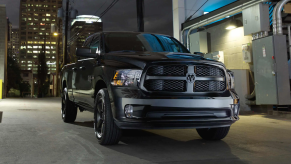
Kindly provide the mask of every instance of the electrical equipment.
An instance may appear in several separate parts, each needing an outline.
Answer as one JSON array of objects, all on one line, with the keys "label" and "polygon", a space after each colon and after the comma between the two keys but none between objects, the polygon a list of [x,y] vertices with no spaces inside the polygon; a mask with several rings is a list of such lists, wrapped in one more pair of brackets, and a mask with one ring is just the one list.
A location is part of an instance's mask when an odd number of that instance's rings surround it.
[{"label": "electrical equipment", "polygon": [[251,48],[251,44],[249,43],[247,44],[243,44],[242,47],[243,61],[246,63],[252,63]]},{"label": "electrical equipment", "polygon": [[195,33],[190,35],[190,52],[192,53],[197,52],[208,53],[208,45],[207,36],[207,32],[197,32]]},{"label": "electrical equipment", "polygon": [[260,4],[255,5],[244,10],[243,11],[243,16],[244,34],[245,36],[248,35],[265,31],[270,31],[269,9],[269,5],[268,4],[258,3]]},{"label": "electrical equipment", "polygon": [[256,102],[257,105],[291,105],[290,95],[290,91],[289,76],[287,56],[286,35],[274,35],[276,36],[271,36],[256,40],[254,40],[252,45],[253,53],[253,59],[255,80]]},{"label": "electrical equipment", "polygon": [[224,63],[224,55],[223,51],[219,51],[210,53],[204,55],[205,58],[207,58],[219,61],[223,63]]}]

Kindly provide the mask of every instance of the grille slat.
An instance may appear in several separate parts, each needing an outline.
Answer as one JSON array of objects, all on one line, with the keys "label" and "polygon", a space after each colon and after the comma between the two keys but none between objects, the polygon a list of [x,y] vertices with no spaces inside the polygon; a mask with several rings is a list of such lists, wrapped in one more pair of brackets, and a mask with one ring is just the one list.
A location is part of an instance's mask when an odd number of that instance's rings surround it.
[{"label": "grille slat", "polygon": [[221,81],[196,81],[195,83],[194,92],[203,92],[220,91],[224,91],[226,86],[225,87],[225,82]]},{"label": "grille slat", "polygon": [[208,66],[197,66],[196,69],[196,76],[198,77],[213,76],[225,77],[223,70],[219,69],[218,67]]},{"label": "grille slat", "polygon": [[186,86],[185,81],[179,80],[147,80],[145,83],[145,87],[147,90],[154,91],[163,91],[180,92],[185,92],[186,88]]},{"label": "grille slat", "polygon": [[173,66],[168,65],[170,66],[154,66],[150,68],[149,69],[147,73],[148,75],[155,76],[181,76],[186,75],[186,71],[185,66],[181,65],[171,65]]}]

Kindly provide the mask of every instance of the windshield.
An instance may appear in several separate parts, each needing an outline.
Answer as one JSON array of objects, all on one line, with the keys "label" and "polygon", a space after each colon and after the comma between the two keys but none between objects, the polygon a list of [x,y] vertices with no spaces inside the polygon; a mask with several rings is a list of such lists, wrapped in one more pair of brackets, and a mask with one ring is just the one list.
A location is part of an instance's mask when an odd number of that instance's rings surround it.
[{"label": "windshield", "polygon": [[105,34],[105,49],[106,53],[115,52],[130,52],[141,51],[160,52],[172,52],[189,53],[189,51],[178,41],[172,37],[161,35],[154,34],[136,33],[109,33]]}]

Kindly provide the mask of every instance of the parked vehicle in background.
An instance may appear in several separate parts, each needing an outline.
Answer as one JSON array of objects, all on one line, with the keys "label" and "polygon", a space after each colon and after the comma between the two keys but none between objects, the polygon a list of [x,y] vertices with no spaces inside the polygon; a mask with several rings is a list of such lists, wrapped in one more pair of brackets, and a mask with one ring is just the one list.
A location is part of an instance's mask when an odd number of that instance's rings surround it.
[{"label": "parked vehicle in background", "polygon": [[90,111],[94,113],[94,129],[96,137],[102,145],[117,144],[122,135],[122,129],[165,129],[188,128],[196,128],[198,133],[203,139],[216,140],[222,139],[227,135],[231,125],[239,119],[239,99],[234,89],[234,77],[232,72],[226,69],[223,63],[204,58],[199,55],[192,54],[178,41],[172,37],[158,34],[131,32],[101,32],[90,36],[85,42],[83,48],[78,48],[76,53],[81,59],[76,63],[66,65],[62,70],[61,75],[62,82],[61,86],[62,90],[62,117],[65,122],[74,122],[77,115],[77,107],[81,111]]}]

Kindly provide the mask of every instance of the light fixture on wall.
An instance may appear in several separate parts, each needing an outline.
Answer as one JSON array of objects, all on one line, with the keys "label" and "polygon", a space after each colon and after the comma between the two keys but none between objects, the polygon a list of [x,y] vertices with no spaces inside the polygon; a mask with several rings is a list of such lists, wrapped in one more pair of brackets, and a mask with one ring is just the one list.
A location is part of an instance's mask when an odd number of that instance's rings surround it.
[{"label": "light fixture on wall", "polygon": [[226,29],[229,30],[231,30],[239,27],[243,25],[242,24],[241,21],[234,19],[234,16],[233,19],[231,19],[227,25]]}]

